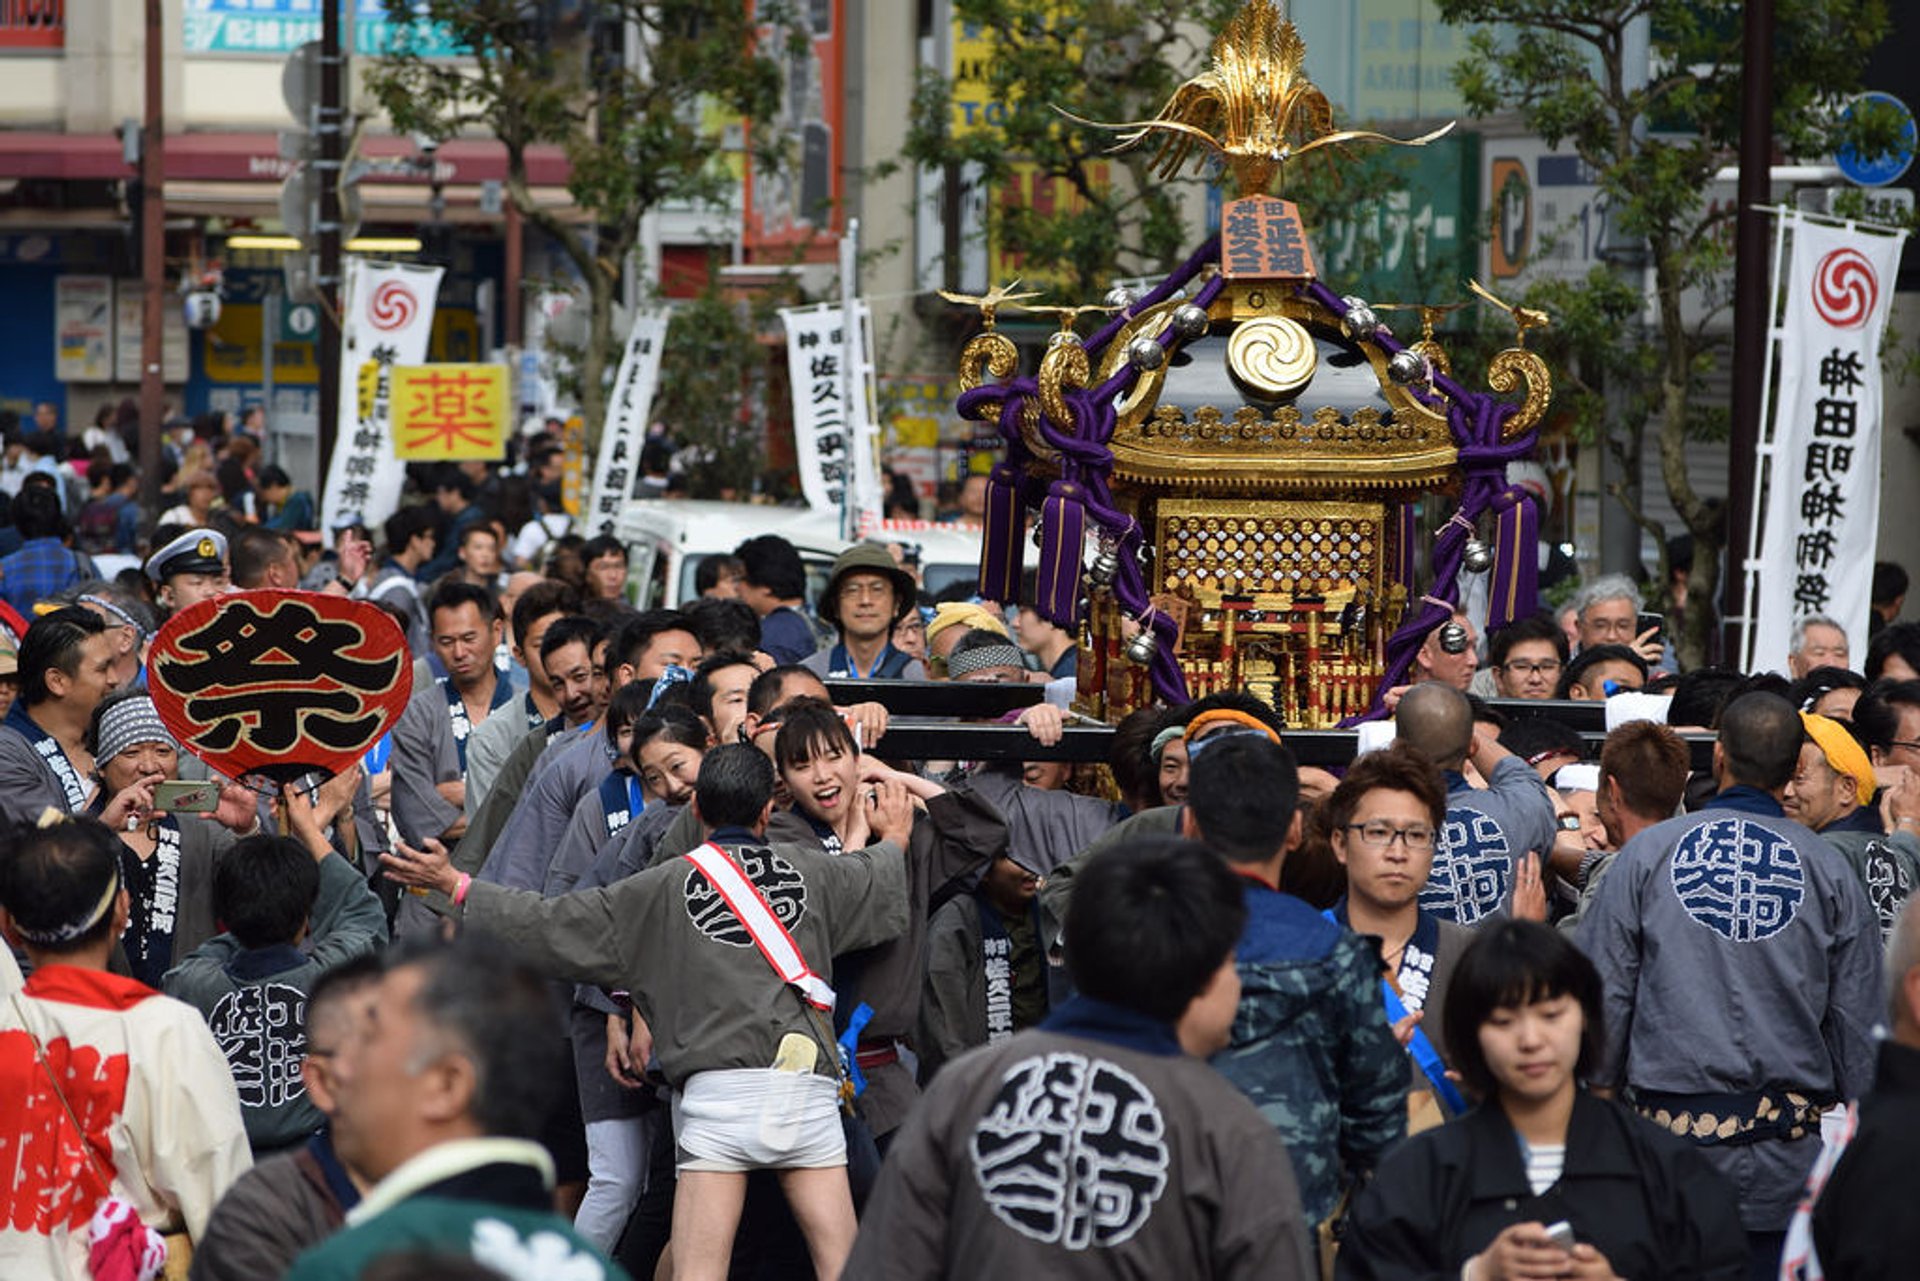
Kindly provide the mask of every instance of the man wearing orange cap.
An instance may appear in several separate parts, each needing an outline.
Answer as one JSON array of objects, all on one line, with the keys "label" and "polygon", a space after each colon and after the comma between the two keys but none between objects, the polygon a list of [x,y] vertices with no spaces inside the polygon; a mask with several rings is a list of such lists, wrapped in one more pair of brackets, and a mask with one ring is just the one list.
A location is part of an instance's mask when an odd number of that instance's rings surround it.
[{"label": "man wearing orange cap", "polygon": [[1920,882],[1920,797],[1899,789],[1888,801],[1893,831],[1889,833],[1871,802],[1877,781],[1866,751],[1839,722],[1823,716],[1801,712],[1806,733],[1795,772],[1781,800],[1787,815],[1819,833],[1844,855],[1864,883],[1884,938],[1889,938],[1904,902]]}]

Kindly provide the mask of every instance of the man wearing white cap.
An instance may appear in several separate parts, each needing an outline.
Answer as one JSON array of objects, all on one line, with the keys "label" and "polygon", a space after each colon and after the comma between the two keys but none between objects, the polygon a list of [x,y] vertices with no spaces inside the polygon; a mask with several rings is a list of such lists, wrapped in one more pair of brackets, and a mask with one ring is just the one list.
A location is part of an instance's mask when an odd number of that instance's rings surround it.
[{"label": "man wearing white cap", "polygon": [[154,552],[145,563],[145,572],[157,588],[158,602],[171,613],[184,610],[201,601],[226,594],[230,589],[227,538],[217,530],[196,527],[185,532]]}]

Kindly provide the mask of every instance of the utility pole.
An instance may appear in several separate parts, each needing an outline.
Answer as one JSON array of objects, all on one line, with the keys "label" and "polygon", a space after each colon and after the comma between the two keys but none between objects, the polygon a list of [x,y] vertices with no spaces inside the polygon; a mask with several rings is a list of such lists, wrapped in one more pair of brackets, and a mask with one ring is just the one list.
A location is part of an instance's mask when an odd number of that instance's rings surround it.
[{"label": "utility pole", "polygon": [[[1773,0],[1748,0],[1744,5],[1742,115],[1735,241],[1734,345],[1729,450],[1729,496],[1725,515],[1726,553],[1721,575],[1721,617],[1735,636],[1745,605],[1746,562],[1755,550],[1749,545],[1751,514],[1756,501],[1754,464],[1770,328],[1774,311],[1769,276],[1769,220],[1763,209],[1770,201],[1772,69]],[[1721,652],[1734,654],[1733,642],[1726,642]]]},{"label": "utility pole", "polygon": [[321,300],[317,437],[319,478],[325,484],[340,420],[342,233],[341,183],[344,152],[344,60],[341,39],[341,0],[322,0],[319,103],[315,128],[317,151],[312,163],[317,175],[318,205],[315,230],[318,237],[318,268],[313,282]]},{"label": "utility pole", "polygon": [[165,307],[165,246],[163,72],[164,41],[163,0],[145,0],[144,88],[145,106],[140,158],[142,192],[140,237],[143,286],[139,449],[142,509],[151,516],[159,512],[161,449],[165,404],[163,328]]}]

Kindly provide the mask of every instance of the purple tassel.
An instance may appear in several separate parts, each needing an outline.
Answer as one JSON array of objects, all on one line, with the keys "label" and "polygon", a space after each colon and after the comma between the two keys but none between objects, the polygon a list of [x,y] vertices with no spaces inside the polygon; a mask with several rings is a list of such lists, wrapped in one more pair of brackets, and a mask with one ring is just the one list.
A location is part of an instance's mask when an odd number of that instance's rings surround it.
[{"label": "purple tassel", "polygon": [[986,497],[978,593],[984,599],[1007,603],[1016,602],[1024,565],[1024,509],[1020,492],[1020,475],[1017,469],[1003,463],[995,466],[990,476]]},{"label": "purple tassel", "polygon": [[1488,627],[1497,628],[1532,614],[1537,607],[1538,551],[1538,507],[1531,494],[1515,485],[1503,491],[1490,506],[1496,514],[1495,555],[1490,597]]},{"label": "purple tassel", "polygon": [[1395,512],[1395,535],[1389,581],[1399,583],[1411,598],[1416,595],[1417,563],[1415,548],[1418,531],[1418,507],[1415,501],[1410,500],[1399,505]]},{"label": "purple tassel", "polygon": [[1083,552],[1087,521],[1081,486],[1070,480],[1054,481],[1042,506],[1040,521],[1040,556],[1036,577],[1035,600],[1030,604],[1042,617],[1071,632],[1078,629]]}]

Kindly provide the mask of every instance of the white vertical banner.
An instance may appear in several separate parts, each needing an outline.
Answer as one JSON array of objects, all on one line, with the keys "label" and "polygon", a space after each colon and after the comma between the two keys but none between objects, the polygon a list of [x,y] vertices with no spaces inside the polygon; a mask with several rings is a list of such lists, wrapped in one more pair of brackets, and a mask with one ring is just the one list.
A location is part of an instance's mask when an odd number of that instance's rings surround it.
[{"label": "white vertical banner", "polygon": [[1783,320],[1779,333],[1779,376],[1774,408],[1765,516],[1756,561],[1759,596],[1749,668],[1784,667],[1793,622],[1809,615],[1829,615],[1843,627],[1856,660],[1867,651],[1872,565],[1877,544],[1882,418],[1880,347],[1889,311],[1904,235],[1817,223],[1788,211],[1791,246]]},{"label": "white vertical banner", "polygon": [[836,305],[782,310],[780,314],[786,329],[797,467],[804,497],[812,509],[839,513],[857,476],[853,458],[856,445],[854,411],[849,403],[849,336],[842,307]]},{"label": "white vertical banner", "polygon": [[630,499],[639,475],[639,454],[645,442],[652,400],[656,391],[665,338],[670,317],[667,312],[643,312],[636,315],[609,396],[606,420],[602,429],[584,532],[588,537],[612,533],[623,505]]},{"label": "white vertical banner", "polygon": [[391,370],[393,366],[425,363],[442,268],[373,263],[351,256],[345,262],[341,310],[342,335],[339,377],[339,417],[323,499],[322,528],[330,531],[343,511],[357,513],[368,526],[376,527],[397,509],[404,480],[404,466],[395,456],[390,423]]},{"label": "white vertical banner", "polygon": [[871,356],[872,350],[871,313],[866,301],[856,301],[853,305],[855,320],[851,330],[849,347],[851,366],[849,380],[851,391],[849,434],[854,460],[851,532],[843,530],[843,536],[854,537],[859,530],[879,521],[884,513],[884,488],[881,478],[876,376]]}]

